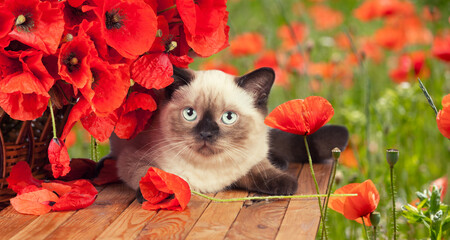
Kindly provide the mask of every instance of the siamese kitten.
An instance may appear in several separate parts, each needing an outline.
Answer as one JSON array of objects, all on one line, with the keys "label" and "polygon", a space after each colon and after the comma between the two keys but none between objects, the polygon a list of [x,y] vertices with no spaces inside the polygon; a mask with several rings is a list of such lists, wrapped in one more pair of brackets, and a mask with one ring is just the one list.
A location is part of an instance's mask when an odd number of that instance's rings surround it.
[{"label": "siamese kitten", "polygon": [[[151,121],[150,127],[131,140],[123,140],[114,135],[110,138],[111,150],[109,157],[117,159],[118,176],[128,185],[139,192],[139,181],[151,166],[156,167],[179,176],[186,180],[192,189],[205,193],[220,191],[230,187],[241,188],[267,194],[290,195],[296,192],[297,180],[279,169],[286,168],[289,161],[302,161],[306,159],[303,137],[279,131],[272,131],[269,135],[269,129],[264,123],[264,119],[267,114],[267,99],[275,77],[273,70],[269,68],[261,68],[239,78],[216,70],[196,71],[174,68],[174,83],[165,89],[165,97]],[[348,137],[347,130],[343,127],[329,126],[308,137],[313,157],[318,159],[331,158],[331,148],[338,147],[344,150]]]},{"label": "siamese kitten", "polygon": [[110,140],[111,148],[110,157],[116,158],[119,177],[133,189],[138,189],[140,180],[151,166],[156,167],[179,176],[186,180],[192,189],[204,193],[220,191],[228,187],[236,187],[268,194],[293,194],[297,188],[297,180],[273,166],[268,159],[269,145],[268,129],[263,122],[267,112],[267,99],[275,77],[272,68],[262,68],[241,77],[236,77],[216,70],[204,71],[196,71],[174,68],[174,83],[166,89],[167,100],[159,105],[159,109],[152,118],[151,126],[132,140],[122,140],[113,135]]}]

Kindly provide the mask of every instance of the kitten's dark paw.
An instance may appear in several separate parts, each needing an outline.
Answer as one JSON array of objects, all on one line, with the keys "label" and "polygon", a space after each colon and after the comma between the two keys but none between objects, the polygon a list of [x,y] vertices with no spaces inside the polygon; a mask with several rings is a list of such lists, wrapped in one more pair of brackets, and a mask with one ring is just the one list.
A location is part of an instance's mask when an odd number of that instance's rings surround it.
[{"label": "kitten's dark paw", "polygon": [[297,191],[298,185],[297,180],[291,176],[286,174],[282,174],[268,181],[261,186],[259,187],[261,192],[268,194],[275,195],[292,195]]},{"label": "kitten's dark paw", "polygon": [[287,160],[274,156],[270,157],[270,162],[277,168],[281,170],[283,170],[283,171],[288,169],[288,164],[289,164]]},{"label": "kitten's dark paw", "polygon": [[140,189],[141,188],[138,188],[136,194],[136,198],[138,202],[142,204],[145,200]]}]

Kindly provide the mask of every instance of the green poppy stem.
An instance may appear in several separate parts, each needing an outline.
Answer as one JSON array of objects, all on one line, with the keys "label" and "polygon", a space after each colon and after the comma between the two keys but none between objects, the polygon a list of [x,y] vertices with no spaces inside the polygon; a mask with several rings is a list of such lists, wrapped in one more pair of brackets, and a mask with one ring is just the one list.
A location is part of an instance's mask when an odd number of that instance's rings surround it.
[{"label": "green poppy stem", "polygon": [[91,142],[90,146],[91,150],[91,159],[95,162],[99,162],[98,151],[98,143],[97,143],[95,138],[91,135]]},{"label": "green poppy stem", "polygon": [[361,215],[362,222],[364,227],[365,235],[366,239],[369,240],[369,238],[367,228],[363,217]]},{"label": "green poppy stem", "polygon": [[57,138],[56,121],[54,116],[53,107],[51,99],[49,99],[49,106],[52,123],[53,133],[53,138]]},{"label": "green poppy stem", "polygon": [[396,207],[395,200],[394,183],[394,165],[390,166],[390,178],[391,186],[392,202],[393,208],[392,206],[393,216],[393,221],[394,227],[393,225],[394,231],[394,240],[398,239],[397,238],[397,231],[396,214]]},{"label": "green poppy stem", "polygon": [[158,11],[157,14],[158,15],[165,12],[174,8],[176,8],[176,4],[173,5],[165,9]]},{"label": "green poppy stem", "polygon": [[322,234],[321,238],[322,240],[324,236],[326,240],[327,238],[328,240],[326,229],[326,225],[325,227],[326,221],[327,212],[329,201],[329,200],[334,182],[337,168],[337,165],[339,161],[340,154],[340,150],[337,148],[336,148],[332,150],[332,153],[334,161],[331,179],[328,186],[328,192],[327,197],[325,201],[324,212],[323,221]]},{"label": "green poppy stem", "polygon": [[376,234],[377,230],[377,227],[375,226],[373,226],[373,240],[376,240],[377,238],[377,232]]},{"label": "green poppy stem", "polygon": [[[304,135],[304,140],[307,153],[310,167],[311,173],[312,176],[314,181],[317,194],[317,195],[321,195],[320,194],[318,183],[316,179],[313,167],[312,160],[312,159],[307,141],[307,135]],[[317,197],[319,206],[320,214],[322,222],[324,223],[324,218],[322,206],[321,202],[320,197]]]},{"label": "green poppy stem", "polygon": [[[234,202],[250,200],[261,200],[282,199],[298,199],[309,198],[320,197],[324,197],[328,196],[326,194],[322,194],[316,195],[317,194],[309,195],[299,195],[279,196],[256,196],[252,197],[236,198],[223,199],[211,197],[193,190],[191,190],[191,193],[198,196],[202,197],[215,202]],[[346,197],[357,196],[357,194],[332,194],[329,196],[334,197]]]}]

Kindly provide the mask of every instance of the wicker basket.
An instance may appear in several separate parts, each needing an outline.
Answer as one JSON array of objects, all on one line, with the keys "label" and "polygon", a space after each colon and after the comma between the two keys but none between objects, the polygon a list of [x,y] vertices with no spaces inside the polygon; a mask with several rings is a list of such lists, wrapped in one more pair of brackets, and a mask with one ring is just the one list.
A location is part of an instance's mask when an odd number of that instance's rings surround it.
[{"label": "wicker basket", "polygon": [[[0,197],[0,202],[8,198],[1,195],[9,195],[10,193],[7,188],[7,183],[6,179],[9,175],[12,168],[17,162],[24,161],[28,162],[35,177],[40,178],[44,177],[43,170],[44,166],[48,164],[47,147],[53,135],[50,113],[49,108],[40,118],[30,121],[19,121],[11,118],[0,108]],[[60,136],[70,111],[71,106],[69,105],[55,111],[56,124],[58,133],[56,134]]]}]

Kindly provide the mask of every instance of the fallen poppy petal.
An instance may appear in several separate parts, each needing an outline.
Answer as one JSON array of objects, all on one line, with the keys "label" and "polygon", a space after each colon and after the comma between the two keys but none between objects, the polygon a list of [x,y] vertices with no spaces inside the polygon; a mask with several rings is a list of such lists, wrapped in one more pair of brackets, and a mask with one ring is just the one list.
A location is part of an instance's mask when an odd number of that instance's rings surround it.
[{"label": "fallen poppy petal", "polygon": [[143,208],[149,210],[164,209],[181,211],[185,209],[190,199],[191,195],[190,189],[188,183],[176,175],[168,173],[156,168],[151,167],[145,176],[140,180],[140,189],[143,196],[147,201],[143,203]]},{"label": "fallen poppy petal", "polygon": [[13,166],[11,170],[10,175],[7,179],[8,184],[8,188],[12,189],[15,193],[21,194],[21,193],[25,187],[31,185],[39,187],[41,186],[41,181],[33,177],[32,174],[31,170],[27,162],[23,161],[20,161]]},{"label": "fallen poppy petal", "polygon": [[50,203],[58,202],[59,200],[58,196],[54,193],[46,189],[42,189],[40,190],[34,191],[18,195],[10,200],[11,204],[15,210],[23,214],[41,215],[49,212],[52,208],[50,205]]},{"label": "fallen poppy petal", "polygon": [[71,190],[60,197],[59,201],[52,206],[52,211],[57,211],[76,210],[88,207],[94,202],[97,196],[98,192],[94,186],[87,180],[83,179],[70,182],[66,183],[71,187]]},{"label": "fallen poppy petal", "polygon": [[71,186],[68,185],[63,183],[53,182],[43,182],[42,185],[43,188],[55,193],[59,196],[61,196],[67,193],[72,189]]}]

